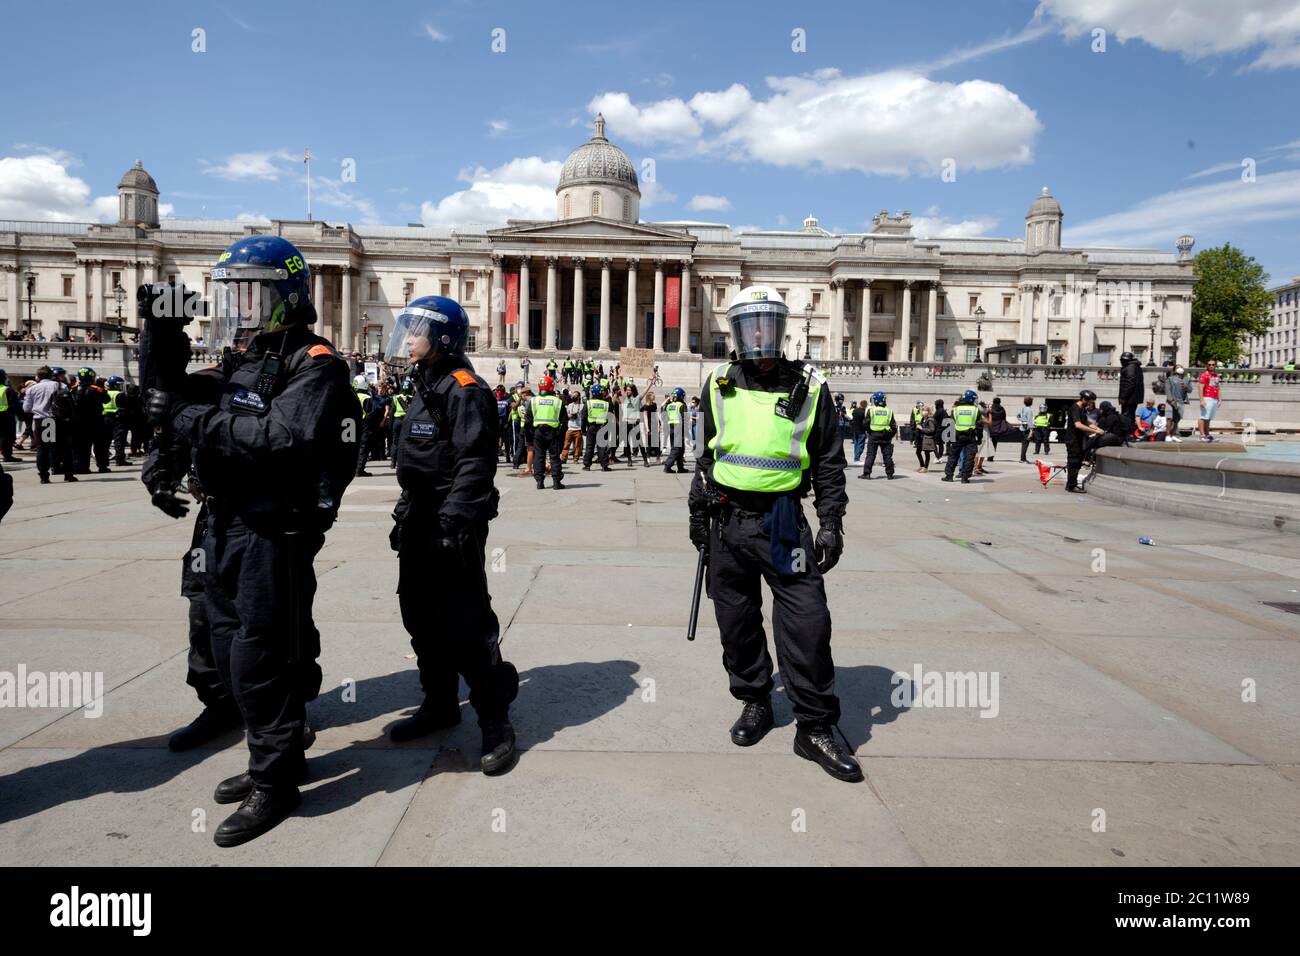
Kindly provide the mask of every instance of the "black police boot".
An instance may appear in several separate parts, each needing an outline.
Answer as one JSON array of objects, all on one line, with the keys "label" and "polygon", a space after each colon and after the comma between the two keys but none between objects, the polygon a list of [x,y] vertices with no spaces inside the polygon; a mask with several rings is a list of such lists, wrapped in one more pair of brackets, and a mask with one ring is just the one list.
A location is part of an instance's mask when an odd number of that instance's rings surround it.
[{"label": "black police boot", "polygon": [[458,725],[461,721],[459,702],[451,704],[432,704],[426,699],[414,714],[397,722],[389,731],[389,738],[394,742],[402,742],[417,739],[438,731]]},{"label": "black police boot", "polygon": [[850,782],[859,782],[864,779],[860,763],[838,743],[830,730],[818,727],[800,728],[796,732],[793,748],[795,754],[818,763],[827,773],[838,779]]},{"label": "black police boot", "polygon": [[[214,790],[214,801],[219,804],[226,804],[239,803],[246,799],[255,787],[254,781],[249,773],[244,772],[221,781]],[[297,783],[302,783],[307,780],[308,774],[306,762],[304,761],[300,772],[296,778]]]},{"label": "black police boot", "polygon": [[774,723],[774,718],[770,698],[755,702],[746,702],[741,715],[731,728],[730,733],[732,742],[739,746],[751,746],[759,742],[772,727]]},{"label": "black police boot", "polygon": [[497,775],[505,773],[515,765],[518,756],[514,729],[508,719],[485,721],[482,726],[482,744],[481,769],[485,775]]},{"label": "black police boot", "polygon": [[949,475],[945,475],[944,477],[939,480],[946,482],[950,482],[954,481],[953,477]]},{"label": "black police boot", "polygon": [[605,465],[601,465],[601,470],[604,472],[608,472],[612,471],[611,467],[607,464],[603,464]]},{"label": "black police boot", "polygon": [[886,475],[887,480],[894,480],[896,476],[892,473],[890,473]]},{"label": "black police boot", "polygon": [[589,464],[585,464],[581,466],[583,471],[590,471],[591,467]]},{"label": "black police boot", "polygon": [[354,477],[371,477],[373,474],[363,469],[356,472]]},{"label": "black police boot", "polygon": [[98,467],[96,472],[102,474],[107,473],[111,473],[110,467],[105,466],[103,467]]},{"label": "black police boot", "polygon": [[66,482],[76,482],[80,480],[74,475],[70,474],[64,476],[63,480]]},{"label": "black police boot", "polygon": [[544,480],[538,480],[536,483],[537,490],[541,490],[545,488],[545,484]]},{"label": "black police boot", "polygon": [[242,717],[233,702],[226,706],[207,707],[188,725],[172,734],[168,743],[169,750],[176,752],[186,751],[210,741],[229,731],[242,726]]},{"label": "black police boot", "polygon": [[566,488],[561,479],[553,479],[552,484],[552,490],[562,490]]},{"label": "black police boot", "polygon": [[862,479],[870,480],[872,476],[868,473],[864,472],[859,474],[857,478]]},{"label": "black police boot", "polygon": [[966,477],[962,477],[961,479],[961,483],[963,484],[967,484],[971,483],[971,479]]},{"label": "black police boot", "polygon": [[220,847],[233,847],[251,841],[274,827],[301,804],[301,796],[296,786],[287,785],[274,788],[254,787],[234,813],[221,823],[214,834],[214,842]]}]

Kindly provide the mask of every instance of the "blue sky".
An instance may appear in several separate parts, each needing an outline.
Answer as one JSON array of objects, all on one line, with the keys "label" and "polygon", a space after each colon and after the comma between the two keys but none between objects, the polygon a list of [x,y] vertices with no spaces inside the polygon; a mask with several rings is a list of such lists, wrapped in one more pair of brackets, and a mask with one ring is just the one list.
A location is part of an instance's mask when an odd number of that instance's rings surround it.
[{"label": "blue sky", "polygon": [[[862,230],[879,210],[912,210],[919,234],[1020,235],[1027,205],[1046,184],[1066,210],[1066,243],[1171,247],[1181,231],[1193,233],[1200,249],[1230,240],[1258,258],[1278,282],[1300,271],[1300,0],[1064,0],[943,3],[332,3],[273,5],[233,0],[221,3],[17,5],[6,10],[7,90],[0,104],[0,218],[112,218],[115,182],[134,159],[143,159],[174,216],[303,218],[307,212],[301,150],[312,147],[315,218],[394,224],[504,221],[507,216],[550,216],[559,162],[589,135],[593,112],[604,109],[610,133],[643,173],[643,218],[711,220],[764,228],[796,227],[810,212],[832,230]],[[206,52],[194,53],[194,29],[203,29]],[[355,162],[355,182],[343,175],[347,159]]]}]

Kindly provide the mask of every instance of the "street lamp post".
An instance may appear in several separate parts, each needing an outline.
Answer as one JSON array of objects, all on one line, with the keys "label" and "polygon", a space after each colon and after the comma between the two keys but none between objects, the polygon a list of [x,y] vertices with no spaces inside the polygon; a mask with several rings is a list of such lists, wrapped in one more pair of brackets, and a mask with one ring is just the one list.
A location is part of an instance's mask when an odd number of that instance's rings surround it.
[{"label": "street lamp post", "polygon": [[122,323],[122,308],[126,295],[125,289],[118,283],[113,290],[113,294],[117,308],[117,318],[119,327]]},{"label": "street lamp post", "polygon": [[1149,316],[1151,328],[1151,337],[1147,367],[1153,367],[1157,365],[1154,361],[1155,338],[1156,332],[1156,323],[1159,317],[1159,313],[1153,309]]},{"label": "street lamp post", "polygon": [[976,363],[982,363],[982,319],[986,312],[982,307],[978,305],[974,313],[977,319],[977,348]]},{"label": "street lamp post", "polygon": [[28,270],[24,276],[26,285],[28,302],[27,303],[27,331],[29,335],[32,334],[32,314],[34,290],[36,279],[36,275],[34,271]]},{"label": "street lamp post", "polygon": [[804,341],[805,350],[804,361],[811,360],[810,349],[811,320],[814,310],[813,305],[809,302],[805,307],[805,336]]},{"label": "street lamp post", "polygon": [[1175,327],[1170,331],[1170,335],[1173,345],[1174,354],[1173,356],[1174,364],[1177,365],[1178,346],[1178,342],[1181,336],[1182,332],[1181,328]]}]

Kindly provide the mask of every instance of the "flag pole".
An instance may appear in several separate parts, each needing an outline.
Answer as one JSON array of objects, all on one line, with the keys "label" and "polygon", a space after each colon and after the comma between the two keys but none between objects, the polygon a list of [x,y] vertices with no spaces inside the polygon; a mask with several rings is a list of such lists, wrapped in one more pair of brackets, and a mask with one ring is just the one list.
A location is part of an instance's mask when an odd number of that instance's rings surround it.
[{"label": "flag pole", "polygon": [[311,201],[311,180],[310,151],[309,147],[304,149],[304,162],[307,168],[307,220],[312,222]]}]

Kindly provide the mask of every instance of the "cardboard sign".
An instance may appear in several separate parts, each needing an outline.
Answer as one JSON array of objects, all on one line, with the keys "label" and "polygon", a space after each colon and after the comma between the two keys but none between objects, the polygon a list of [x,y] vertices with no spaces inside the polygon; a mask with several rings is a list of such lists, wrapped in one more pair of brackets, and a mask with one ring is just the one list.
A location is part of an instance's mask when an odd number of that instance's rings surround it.
[{"label": "cardboard sign", "polygon": [[648,379],[653,375],[654,361],[654,350],[650,348],[633,348],[623,347],[619,351],[620,374],[625,377],[636,379]]}]

